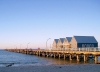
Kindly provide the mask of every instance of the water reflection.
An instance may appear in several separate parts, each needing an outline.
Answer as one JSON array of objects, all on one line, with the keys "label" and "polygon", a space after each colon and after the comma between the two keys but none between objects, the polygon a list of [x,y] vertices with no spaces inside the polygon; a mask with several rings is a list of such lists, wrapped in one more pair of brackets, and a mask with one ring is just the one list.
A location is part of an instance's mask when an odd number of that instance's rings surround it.
[{"label": "water reflection", "polygon": [[88,61],[84,62],[84,60],[82,59],[79,61],[78,61],[75,59],[71,60],[67,59],[63,60],[65,59],[54,58],[48,57],[40,57],[38,58],[49,60],[47,61],[52,62],[50,64],[65,65],[68,64],[94,64],[94,59],[88,59]]}]

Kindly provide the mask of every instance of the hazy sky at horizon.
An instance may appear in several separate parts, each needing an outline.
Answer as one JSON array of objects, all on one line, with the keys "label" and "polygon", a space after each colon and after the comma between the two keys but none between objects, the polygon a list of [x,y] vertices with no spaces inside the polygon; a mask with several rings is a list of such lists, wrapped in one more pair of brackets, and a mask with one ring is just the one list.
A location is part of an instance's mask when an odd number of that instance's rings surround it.
[{"label": "hazy sky at horizon", "polygon": [[18,49],[20,46],[20,44],[22,44],[21,48],[25,48],[27,47],[27,43],[30,42],[29,47],[30,48],[36,48],[40,47],[41,48],[45,48],[46,44],[46,40],[49,38],[51,38],[48,42],[48,46],[49,48],[51,43],[52,44],[53,39],[58,38],[63,38],[75,35],[82,35],[95,36],[95,37],[100,44],[100,37],[99,33],[100,29],[100,0],[0,0],[0,48],[15,48],[15,44],[16,45]]}]

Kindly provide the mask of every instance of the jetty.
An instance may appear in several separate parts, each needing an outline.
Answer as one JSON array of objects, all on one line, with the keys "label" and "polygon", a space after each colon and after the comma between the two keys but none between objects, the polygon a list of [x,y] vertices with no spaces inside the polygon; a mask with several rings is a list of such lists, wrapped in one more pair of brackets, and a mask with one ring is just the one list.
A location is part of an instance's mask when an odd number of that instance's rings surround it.
[{"label": "jetty", "polygon": [[100,56],[100,48],[54,48],[50,49],[4,49],[11,52],[23,53],[24,54],[34,55],[46,57],[58,58],[61,59],[62,58],[63,59],[67,59],[71,60],[76,59],[78,61],[80,61],[82,59],[85,61],[83,62],[87,62],[88,58],[93,58],[96,64],[97,62],[98,64],[98,56]]}]

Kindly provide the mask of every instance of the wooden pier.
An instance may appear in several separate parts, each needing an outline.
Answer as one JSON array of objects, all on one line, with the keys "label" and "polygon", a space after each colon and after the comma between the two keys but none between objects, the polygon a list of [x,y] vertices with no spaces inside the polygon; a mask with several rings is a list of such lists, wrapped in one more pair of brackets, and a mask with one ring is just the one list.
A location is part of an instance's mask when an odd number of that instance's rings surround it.
[{"label": "wooden pier", "polygon": [[85,63],[88,59],[89,57],[90,59],[90,57],[94,59],[95,63],[98,63],[98,56],[100,56],[100,49],[98,48],[77,48],[79,49],[71,48],[55,48],[57,49],[52,48],[51,50],[45,49],[35,49],[37,50],[33,49],[5,49],[8,51],[12,52],[16,52],[26,54],[34,55],[46,57],[58,58],[61,59],[62,58],[63,59],[67,59],[71,60],[76,59],[77,61],[81,61],[79,60],[83,59]]}]

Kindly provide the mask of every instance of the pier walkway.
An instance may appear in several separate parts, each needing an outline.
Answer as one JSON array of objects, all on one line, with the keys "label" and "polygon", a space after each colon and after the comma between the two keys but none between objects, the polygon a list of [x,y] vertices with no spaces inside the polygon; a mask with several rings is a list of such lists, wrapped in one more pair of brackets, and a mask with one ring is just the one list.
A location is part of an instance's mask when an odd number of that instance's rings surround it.
[{"label": "pier walkway", "polygon": [[89,58],[93,58],[96,64],[97,62],[98,64],[98,56],[100,56],[100,48],[76,48],[78,49],[74,48],[54,48],[50,49],[4,49],[11,52],[16,52],[26,54],[34,55],[46,57],[59,58],[60,60],[60,58],[72,60],[75,59],[78,61],[81,61],[79,60],[83,59],[85,63]]}]

